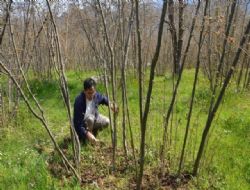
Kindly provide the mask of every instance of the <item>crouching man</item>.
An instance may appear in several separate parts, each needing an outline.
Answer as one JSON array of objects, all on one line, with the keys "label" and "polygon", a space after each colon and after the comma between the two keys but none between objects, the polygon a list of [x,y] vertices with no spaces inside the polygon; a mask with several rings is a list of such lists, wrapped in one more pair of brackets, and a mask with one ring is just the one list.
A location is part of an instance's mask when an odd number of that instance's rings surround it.
[{"label": "crouching man", "polygon": [[98,107],[99,105],[103,105],[110,106],[111,110],[115,112],[118,112],[118,107],[113,104],[109,103],[109,101],[107,97],[97,92],[96,91],[96,83],[93,79],[89,78],[87,78],[83,83],[83,91],[76,97],[74,105],[74,116],[73,120],[74,122],[74,126],[80,140],[84,142],[87,138],[90,142],[95,143],[99,141],[96,137],[97,133],[101,130],[107,127],[108,127],[109,123],[110,123],[109,118],[98,113]]}]

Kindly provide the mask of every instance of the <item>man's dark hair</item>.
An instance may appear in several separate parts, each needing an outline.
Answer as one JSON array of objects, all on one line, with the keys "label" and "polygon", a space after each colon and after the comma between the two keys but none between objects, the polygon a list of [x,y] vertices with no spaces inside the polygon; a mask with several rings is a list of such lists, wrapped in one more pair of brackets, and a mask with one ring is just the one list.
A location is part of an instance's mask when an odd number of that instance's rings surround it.
[{"label": "man's dark hair", "polygon": [[83,84],[84,90],[86,90],[96,86],[96,84],[95,80],[92,79],[92,78],[88,78],[84,80]]}]

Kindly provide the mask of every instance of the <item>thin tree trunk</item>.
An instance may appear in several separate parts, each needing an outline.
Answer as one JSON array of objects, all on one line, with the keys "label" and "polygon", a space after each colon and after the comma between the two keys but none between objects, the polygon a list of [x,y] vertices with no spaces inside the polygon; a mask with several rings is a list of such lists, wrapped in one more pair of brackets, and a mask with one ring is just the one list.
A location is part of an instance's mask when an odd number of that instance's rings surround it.
[{"label": "thin tree trunk", "polygon": [[176,69],[177,73],[179,73],[180,67],[180,62],[182,55],[181,57],[182,53],[183,39],[184,31],[183,24],[184,20],[183,22],[184,6],[185,6],[184,4],[184,0],[179,0],[179,21],[178,26],[179,24],[178,29],[179,29],[178,34],[178,43],[177,41],[178,46],[177,59],[176,57],[177,61],[176,66],[177,68]]},{"label": "thin tree trunk", "polygon": [[[208,59],[207,64],[208,64],[207,67],[207,74],[210,84],[210,88],[212,92],[213,88],[213,78],[212,61],[212,47],[211,49],[212,42],[211,44],[212,39],[211,22],[209,18],[209,22],[207,28],[208,26],[208,31],[207,48],[207,61]],[[209,4],[208,7],[209,5],[208,15],[210,18],[211,14],[211,3],[209,0]],[[206,68],[206,65],[205,66]]]},{"label": "thin tree trunk", "polygon": [[9,1],[8,5],[6,2],[6,16],[5,16],[3,28],[0,35],[0,47],[2,44],[3,38],[7,24],[9,19],[11,6],[13,1],[11,0],[9,0]]},{"label": "thin tree trunk", "polygon": [[142,117],[143,113],[142,106],[143,108],[142,97],[142,63],[142,54],[141,39],[140,26],[139,9],[139,4],[138,0],[135,1],[136,13],[136,25],[137,39],[138,55],[137,53],[138,63],[138,73],[139,79],[138,77],[139,91],[139,104],[140,122],[140,126],[142,123]]},{"label": "thin tree trunk", "polygon": [[[132,153],[134,161],[136,173],[136,178],[138,177],[137,162],[136,156],[135,154],[135,150],[134,139],[132,130],[130,116],[129,107],[128,102],[127,91],[125,88],[125,95],[126,105],[125,103],[126,107],[127,117],[129,130],[130,136],[130,140],[132,151]],[[126,87],[126,84],[125,85]]]},{"label": "thin tree trunk", "polygon": [[[110,57],[111,65],[110,69],[111,79],[112,94],[112,98],[114,105],[116,102],[116,74],[115,61],[113,48],[111,45],[110,38],[109,38],[107,29],[106,22],[101,5],[100,0],[97,0],[97,3],[100,11],[102,24],[104,29],[104,33],[107,44]],[[113,163],[113,171],[115,168],[115,158],[117,142],[117,113],[114,112],[113,115],[113,124],[110,126],[113,126],[112,144],[113,146],[113,159],[112,157]]]},{"label": "thin tree trunk", "polygon": [[3,128],[5,121],[5,111],[4,102],[3,91],[3,87],[0,83],[0,107],[1,111],[0,115],[1,121],[1,125],[0,126],[2,126]]},{"label": "thin tree trunk", "polygon": [[[174,11],[175,7],[174,6],[174,2],[173,0],[169,0],[168,3],[168,15],[170,28],[171,38],[172,36],[173,56],[173,72],[177,74],[179,72],[178,61],[178,51],[179,53],[178,44],[177,33],[175,25],[174,15]],[[178,23],[181,23],[181,19],[180,22]]]},{"label": "thin tree trunk", "polygon": [[75,130],[73,126],[73,122],[71,112],[71,107],[67,81],[64,70],[64,65],[62,56],[61,51],[61,47],[58,34],[56,25],[54,19],[51,9],[50,4],[48,0],[46,0],[47,5],[50,15],[52,23],[54,29],[56,45],[58,59],[59,67],[59,75],[60,87],[62,95],[67,111],[68,118],[70,127],[70,131],[71,135],[73,152],[75,164],[78,169],[80,168],[80,143],[77,135]]},{"label": "thin tree trunk", "polygon": [[[248,61],[248,57],[247,53],[249,50],[249,44],[246,45],[246,51],[245,49],[246,53],[245,52],[244,57],[242,61],[240,70],[237,81],[237,88],[236,86],[238,92],[240,89],[240,84],[242,79],[243,71],[245,67],[245,65],[246,65]],[[249,37],[248,40],[249,42]]]},{"label": "thin tree trunk", "polygon": [[[20,93],[20,94],[24,100],[24,101],[28,108],[30,110],[34,117],[38,119],[42,124],[48,133],[52,142],[53,142],[54,146],[58,152],[61,157],[69,167],[78,180],[81,181],[81,179],[78,173],[75,169],[71,164],[64,154],[55,140],[54,136],[53,135],[49,128],[46,120],[44,117],[44,113],[40,105],[30,90],[29,93],[36,104],[35,104],[38,109],[39,109],[40,115],[35,111],[28,99],[20,85],[17,81],[13,75],[9,70],[3,63],[4,62],[0,61],[0,65],[3,70],[7,73],[9,77],[13,82]],[[28,80],[24,80],[26,84],[27,81]],[[26,86],[29,86],[27,82]]]},{"label": "thin tree trunk", "polygon": [[[140,124],[139,122],[141,129],[141,138],[142,138],[142,125],[143,110],[142,105],[143,107],[142,98],[142,51],[140,27],[139,8],[139,1],[137,0],[135,0],[135,5],[136,23],[137,42],[138,52],[137,50],[138,68],[138,80],[139,88],[138,86],[139,96],[139,106]],[[144,158],[144,154],[146,153],[141,153],[140,158],[140,167],[139,174],[137,177],[137,189],[140,190],[142,181],[143,171],[144,160],[141,159]],[[142,139],[141,140],[141,145],[142,147],[142,143],[143,139]],[[144,144],[143,147],[144,149]]]},{"label": "thin tree trunk", "polygon": [[[249,49],[249,44],[247,44],[246,49],[246,54],[245,52],[243,60],[242,62],[240,71],[237,82],[237,88],[238,92],[240,89],[240,85],[242,78],[244,68],[246,68],[247,71],[249,61],[248,63],[248,61],[249,59],[247,54]],[[248,6],[250,2],[249,0],[248,1],[246,4],[244,13],[244,17],[242,23],[242,29],[241,33],[243,36],[244,32],[244,27],[247,14],[248,8]],[[243,84],[242,89],[244,89],[244,81]],[[249,42],[249,37],[248,40]]]},{"label": "thin tree trunk", "polygon": [[245,89],[246,88],[248,84],[247,85],[248,79],[248,78],[250,75],[250,59],[248,56],[247,63],[245,74],[243,85],[243,89]]},{"label": "thin tree trunk", "polygon": [[220,105],[222,100],[225,93],[225,91],[233,74],[239,60],[239,58],[241,54],[243,46],[244,46],[248,36],[250,32],[250,19],[249,21],[245,31],[244,35],[241,40],[240,43],[239,47],[233,61],[233,64],[232,64],[228,73],[225,79],[222,87],[219,94],[218,98],[217,98],[215,103],[208,115],[207,121],[205,127],[203,131],[202,137],[200,145],[196,158],[193,169],[193,174],[195,177],[198,173],[198,171],[203,152],[205,145],[205,144],[210,128],[215,115]]},{"label": "thin tree trunk", "polygon": [[196,22],[196,19],[198,15],[201,2],[200,0],[199,0],[197,5],[195,15],[193,18],[189,36],[186,48],[184,53],[183,56],[181,67],[178,76],[176,84],[175,83],[172,97],[164,122],[163,143],[161,147],[160,155],[161,163],[162,164],[161,168],[164,168],[164,159],[166,142],[167,134],[167,130],[169,121],[173,108],[176,99],[177,93],[177,92],[182,76],[183,71],[187,56],[190,46],[191,40],[193,36],[194,27]]},{"label": "thin tree trunk", "polygon": [[183,145],[182,149],[181,154],[178,171],[178,174],[179,176],[182,169],[186,145],[187,140],[190,126],[190,123],[192,115],[193,106],[194,102],[195,94],[197,83],[200,66],[200,59],[202,46],[204,29],[205,29],[205,24],[207,13],[208,6],[209,0],[206,0],[204,10],[204,15],[203,17],[202,26],[199,37],[198,50],[196,68],[195,73],[195,77],[194,79],[192,93],[191,98],[188,115],[187,119],[186,130],[185,132]]},{"label": "thin tree trunk", "polygon": [[209,110],[211,110],[215,100],[216,90],[219,84],[219,77],[221,73],[222,75],[222,69],[224,61],[226,50],[226,49],[228,42],[228,38],[229,36],[232,23],[235,11],[237,2],[237,0],[233,0],[232,4],[231,5],[231,11],[229,17],[227,25],[226,23],[226,28],[225,37],[223,41],[222,53],[220,59],[220,60],[216,73],[215,77],[214,86],[212,94],[211,102]]},{"label": "thin tree trunk", "polygon": [[[147,123],[148,116],[150,105],[154,79],[155,75],[155,68],[159,57],[161,46],[164,22],[165,17],[167,8],[167,2],[168,1],[164,0],[163,3],[162,9],[159,26],[157,43],[154,55],[151,64],[149,82],[147,92],[146,100],[143,114],[141,122],[141,133],[140,152],[140,169],[138,177],[137,185],[137,189],[140,190],[141,188],[142,179],[143,175],[144,167],[145,147],[145,138]],[[139,3],[140,2],[136,1],[136,9],[137,25],[137,29],[139,29],[139,22],[138,24],[139,18],[139,14],[138,7]],[[139,41],[138,44],[140,43]]]},{"label": "thin tree trunk", "polygon": [[[246,83],[246,88],[248,88],[250,84],[250,71],[248,71],[248,79]],[[250,70],[250,69],[249,68],[249,70]]]},{"label": "thin tree trunk", "polygon": [[127,153],[126,136],[126,114],[126,77],[125,68],[127,64],[128,58],[129,45],[130,41],[131,34],[133,23],[134,11],[133,0],[131,6],[131,11],[129,19],[128,27],[128,31],[125,42],[123,52],[122,58],[123,58],[121,66],[122,84],[122,105],[123,119],[122,123],[123,129],[123,147],[125,152],[124,152],[127,159]]}]

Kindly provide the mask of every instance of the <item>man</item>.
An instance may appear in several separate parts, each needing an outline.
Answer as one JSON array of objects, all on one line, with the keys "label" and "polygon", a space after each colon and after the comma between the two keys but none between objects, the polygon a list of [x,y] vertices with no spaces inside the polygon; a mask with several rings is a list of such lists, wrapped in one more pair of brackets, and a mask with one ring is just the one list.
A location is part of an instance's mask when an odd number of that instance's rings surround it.
[{"label": "man", "polygon": [[87,78],[83,83],[84,90],[76,97],[74,105],[74,126],[77,133],[81,141],[85,141],[87,138],[90,142],[95,143],[99,141],[96,137],[98,131],[108,126],[110,122],[108,118],[98,113],[98,107],[100,104],[108,106],[111,106],[111,110],[115,112],[119,111],[118,110],[117,107],[112,104],[110,104],[108,99],[107,97],[100,94],[100,93],[96,92],[96,82],[91,78]]}]

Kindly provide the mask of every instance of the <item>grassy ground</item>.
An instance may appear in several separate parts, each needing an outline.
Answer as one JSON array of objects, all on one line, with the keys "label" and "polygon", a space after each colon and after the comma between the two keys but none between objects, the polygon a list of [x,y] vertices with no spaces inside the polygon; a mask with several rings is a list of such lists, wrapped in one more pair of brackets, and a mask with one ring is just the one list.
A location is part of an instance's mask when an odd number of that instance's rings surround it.
[{"label": "grassy ground", "polygon": [[[184,187],[194,189],[250,189],[250,116],[250,96],[249,91],[238,93],[234,91],[234,81],[230,87],[214,121],[208,144],[202,164],[202,168],[198,177]],[[58,175],[62,172],[51,167],[50,160],[60,162],[57,156],[53,154],[53,148],[47,135],[41,124],[32,117],[22,102],[18,114],[17,119],[0,128],[0,189],[81,189],[75,179],[64,175]],[[110,174],[110,160],[109,147],[111,146],[109,129],[99,133],[99,138],[105,142],[105,147],[87,145],[82,148],[82,176],[87,179],[96,177],[85,171],[91,171],[101,177],[93,183],[86,183],[81,187],[85,189],[108,188],[128,189],[133,173],[133,166],[124,172]],[[159,146],[162,142],[163,116],[168,107],[172,92],[172,79],[169,75],[155,78],[147,131],[146,142],[145,177],[152,175],[151,178],[157,180],[153,172],[159,162]],[[59,142],[63,143],[63,139],[69,136],[69,128],[66,113],[57,84],[57,82],[39,81],[34,79],[30,81],[32,88],[44,109],[51,129]],[[194,71],[190,70],[184,73],[183,82],[181,83],[174,114],[168,132],[172,134],[168,139],[167,152],[170,159],[170,173],[176,173],[186,122],[186,118],[191,91]],[[187,151],[185,159],[185,170],[191,170],[193,164],[203,128],[205,124],[209,104],[210,94],[208,83],[204,78],[200,76],[195,101],[195,105],[191,125],[190,137],[187,144]],[[136,147],[139,147],[140,130],[138,125],[139,121],[137,80],[131,76],[128,80],[128,92],[131,120]],[[69,84],[70,96],[72,104],[75,98],[81,89],[83,78],[94,75],[96,73],[81,73],[67,72]],[[121,147],[121,122],[122,118],[120,113],[118,119],[118,163],[124,163]],[[107,108],[101,107],[99,112],[107,114]],[[100,84],[97,89],[104,93],[104,87]],[[120,97],[121,88],[118,84],[117,92]],[[155,181],[154,188],[158,186],[160,182]],[[122,104],[120,98],[118,103]]]}]

